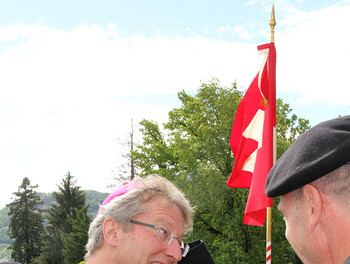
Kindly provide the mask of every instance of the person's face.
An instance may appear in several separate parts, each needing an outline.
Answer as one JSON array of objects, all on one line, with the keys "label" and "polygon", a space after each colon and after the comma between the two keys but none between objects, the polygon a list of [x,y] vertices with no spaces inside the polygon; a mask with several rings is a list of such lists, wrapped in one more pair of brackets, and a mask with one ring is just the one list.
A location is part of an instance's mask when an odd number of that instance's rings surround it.
[{"label": "person's face", "polygon": [[295,252],[302,261],[304,263],[319,263],[314,261],[315,257],[315,245],[315,241],[312,234],[308,228],[308,223],[307,214],[305,210],[304,198],[303,197],[300,199],[295,196],[295,193],[288,193],[281,196],[281,201],[278,208],[283,214],[286,227],[285,235],[287,239],[293,248]]},{"label": "person's face", "polygon": [[[178,240],[174,238],[170,245],[167,245],[156,237],[156,230],[152,228],[136,224],[132,226],[132,231],[122,232],[120,246],[117,247],[118,252],[118,264],[174,264],[181,260],[182,256]],[[136,216],[132,219],[134,220],[163,227],[168,232],[172,233],[181,241],[184,233],[184,220],[181,212],[177,206],[169,206],[167,201],[163,199],[156,199],[153,201],[145,204],[145,213]]]}]

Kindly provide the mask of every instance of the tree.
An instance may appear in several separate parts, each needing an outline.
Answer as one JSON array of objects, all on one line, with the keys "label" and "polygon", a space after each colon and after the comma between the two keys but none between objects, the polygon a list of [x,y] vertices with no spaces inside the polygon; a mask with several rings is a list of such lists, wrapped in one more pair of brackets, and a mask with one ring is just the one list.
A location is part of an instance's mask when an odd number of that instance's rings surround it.
[{"label": "tree", "polygon": [[131,119],[131,125],[130,130],[127,135],[127,138],[125,142],[120,142],[121,147],[122,151],[126,151],[120,156],[124,159],[125,162],[118,167],[117,174],[113,179],[114,179],[114,183],[108,185],[108,187],[113,188],[122,182],[126,181],[130,181],[134,179],[139,174],[138,172],[139,168],[135,164],[133,155],[135,146],[135,141],[134,126],[133,119]]},{"label": "tree", "polygon": [[[243,95],[237,88],[235,83],[229,88],[221,87],[219,81],[215,79],[207,84],[203,84],[195,96],[191,96],[181,91],[178,96],[182,106],[169,112],[169,120],[162,131],[156,123],[145,120],[141,121],[143,138],[143,142],[134,153],[136,163],[142,170],[142,174],[158,173],[173,181],[186,195],[196,207],[194,230],[189,240],[201,239],[205,241],[217,264],[224,263],[265,263],[265,228],[242,225],[244,210],[248,193],[248,189],[231,189],[226,186],[226,182],[231,172],[234,160],[229,143],[232,125],[237,108]],[[290,107],[278,99],[277,104],[277,119],[279,123],[277,130],[278,142],[282,143],[279,148],[279,154],[283,153],[299,133],[304,132],[308,127],[308,121],[298,118],[294,115],[290,118]],[[274,248],[273,260],[279,263],[284,263],[284,254],[293,255],[292,250],[284,237],[284,224],[277,209],[273,209],[274,218],[273,233],[274,242],[281,246]]]},{"label": "tree", "polygon": [[32,262],[34,258],[40,255],[41,251],[41,234],[43,230],[43,223],[42,210],[37,207],[42,203],[40,198],[37,194],[35,190],[39,185],[32,186],[29,179],[26,176],[19,187],[17,192],[14,192],[14,201],[6,205],[9,209],[9,215],[11,216],[11,220],[8,231],[10,238],[14,239],[13,244],[8,248],[12,250],[11,257],[16,261],[27,264]]},{"label": "tree", "polygon": [[[73,231],[72,222],[77,219],[78,213],[86,204],[86,199],[85,195],[75,183],[74,177],[68,172],[60,185],[58,187],[60,192],[54,192],[53,195],[55,198],[56,203],[52,205],[48,210],[48,217],[47,215],[48,224],[45,228],[44,242],[42,251],[41,262],[53,264],[60,264],[64,262],[64,258],[62,252],[65,246],[61,238],[61,234],[68,234]],[[84,246],[82,246],[82,251],[84,250]]]},{"label": "tree", "polygon": [[62,253],[65,264],[77,263],[84,259],[85,254],[84,249],[88,239],[88,233],[89,225],[91,220],[88,216],[88,209],[85,205],[80,209],[76,209],[76,218],[72,218],[72,216],[68,215],[67,220],[70,225],[71,225],[72,231],[68,233],[61,232],[61,238],[63,246]]}]

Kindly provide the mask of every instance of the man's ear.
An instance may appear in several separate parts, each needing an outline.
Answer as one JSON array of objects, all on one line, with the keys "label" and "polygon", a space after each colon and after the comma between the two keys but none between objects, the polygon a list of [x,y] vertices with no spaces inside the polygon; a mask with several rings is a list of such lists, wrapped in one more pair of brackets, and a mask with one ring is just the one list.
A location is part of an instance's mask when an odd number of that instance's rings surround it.
[{"label": "man's ear", "polygon": [[322,219],[324,214],[323,200],[321,194],[318,189],[314,186],[310,184],[308,184],[303,187],[303,193],[305,197],[306,204],[308,212],[309,222],[309,229],[314,230],[319,222],[321,222]]},{"label": "man's ear", "polygon": [[120,230],[120,226],[117,221],[111,218],[108,218],[104,221],[103,226],[103,231],[104,241],[110,245],[110,246],[114,247],[117,245],[118,237]]}]

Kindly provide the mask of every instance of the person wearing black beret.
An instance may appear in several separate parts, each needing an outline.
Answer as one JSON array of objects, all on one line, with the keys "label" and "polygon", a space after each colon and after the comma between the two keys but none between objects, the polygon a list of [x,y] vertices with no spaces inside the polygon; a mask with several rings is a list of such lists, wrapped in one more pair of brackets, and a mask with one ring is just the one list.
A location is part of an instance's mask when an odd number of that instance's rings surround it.
[{"label": "person wearing black beret", "polygon": [[305,263],[342,264],[350,264],[350,116],[344,116],[320,123],[298,137],[276,163],[271,170],[266,181],[265,190],[267,197],[274,197],[281,196],[281,201],[278,207],[283,214],[286,225],[286,237],[301,260]]}]

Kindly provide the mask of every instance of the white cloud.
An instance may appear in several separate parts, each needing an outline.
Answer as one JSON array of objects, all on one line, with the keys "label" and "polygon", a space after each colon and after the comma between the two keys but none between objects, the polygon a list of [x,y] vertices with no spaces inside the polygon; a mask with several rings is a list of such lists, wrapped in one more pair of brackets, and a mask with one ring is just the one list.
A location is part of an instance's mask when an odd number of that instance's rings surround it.
[{"label": "white cloud", "polygon": [[350,36],[346,33],[350,25],[350,21],[348,18],[350,11],[350,6],[340,6],[336,5],[318,11],[307,13],[299,13],[301,24],[297,22],[295,26],[291,28],[284,29],[280,32],[277,31],[276,41],[278,56],[277,77],[278,89],[299,93],[302,95],[302,101],[305,103],[318,102],[326,102],[332,105],[349,105],[348,99],[350,95],[349,83],[347,79],[348,72],[350,68]]},{"label": "white cloud", "polygon": [[236,26],[234,29],[235,32],[239,34],[240,38],[244,40],[250,40],[251,38],[251,37],[247,29],[243,26]]},{"label": "white cloud", "polygon": [[223,33],[229,30],[230,28],[230,26],[228,25],[224,25],[226,26],[222,26],[217,29],[217,32],[222,33]]},{"label": "white cloud", "polygon": [[6,51],[0,53],[0,70],[4,76],[0,81],[0,86],[6,89],[6,94],[0,100],[2,106],[23,108],[28,106],[47,111],[58,111],[66,107],[77,107],[77,102],[88,105],[98,98],[106,98],[136,94],[140,95],[153,94],[171,94],[183,89],[194,88],[198,87],[200,79],[204,80],[214,77],[218,77],[227,84],[233,81],[235,77],[246,75],[247,66],[251,69],[251,62],[256,60],[255,47],[238,43],[228,43],[197,37],[186,39],[170,39],[163,37],[145,39],[139,36],[135,36],[128,38],[119,38],[115,26],[111,25],[107,28],[82,26],[73,31],[66,32],[39,25],[29,26],[17,25],[0,30],[0,38],[14,40],[7,44]]}]

